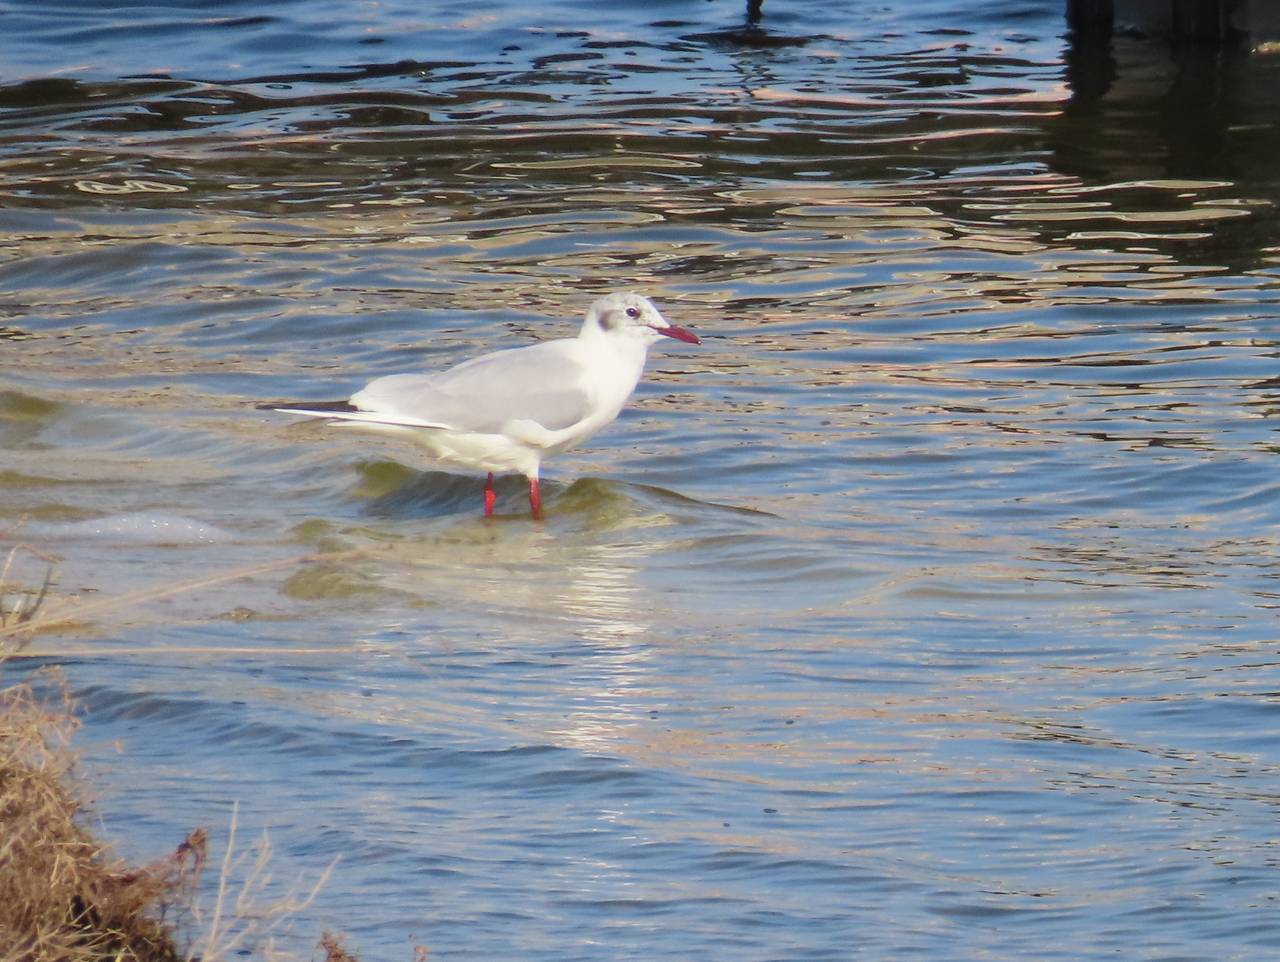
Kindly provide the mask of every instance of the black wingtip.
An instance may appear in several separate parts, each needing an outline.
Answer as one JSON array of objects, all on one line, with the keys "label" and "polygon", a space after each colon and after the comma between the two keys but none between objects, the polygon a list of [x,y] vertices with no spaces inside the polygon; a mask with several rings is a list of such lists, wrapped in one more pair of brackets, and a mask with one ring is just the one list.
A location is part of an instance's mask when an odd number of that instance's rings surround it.
[{"label": "black wingtip", "polygon": [[318,412],[349,413],[357,412],[359,410],[349,402],[344,400],[323,402],[309,401],[280,401],[260,404],[256,404],[256,409],[272,411],[287,409],[302,410]]}]

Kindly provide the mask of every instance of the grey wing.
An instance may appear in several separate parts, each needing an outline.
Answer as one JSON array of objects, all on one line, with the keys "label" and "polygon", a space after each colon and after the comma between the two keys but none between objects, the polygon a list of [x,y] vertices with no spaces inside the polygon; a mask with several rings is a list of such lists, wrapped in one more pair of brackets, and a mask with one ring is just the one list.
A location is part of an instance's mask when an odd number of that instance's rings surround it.
[{"label": "grey wing", "polygon": [[373,381],[350,400],[361,410],[437,423],[455,430],[497,434],[511,420],[530,420],[553,432],[581,422],[592,411],[585,367],[573,356],[572,341],[554,341],[485,355],[435,375],[393,375]]}]

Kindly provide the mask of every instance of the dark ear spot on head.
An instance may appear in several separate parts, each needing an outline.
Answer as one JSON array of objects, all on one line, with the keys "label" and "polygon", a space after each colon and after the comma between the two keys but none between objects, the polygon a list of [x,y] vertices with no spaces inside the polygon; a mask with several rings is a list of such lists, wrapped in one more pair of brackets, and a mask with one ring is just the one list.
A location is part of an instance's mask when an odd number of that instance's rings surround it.
[{"label": "dark ear spot on head", "polygon": [[615,311],[610,310],[600,313],[599,322],[601,328],[606,331],[614,329],[618,324],[619,320]]}]

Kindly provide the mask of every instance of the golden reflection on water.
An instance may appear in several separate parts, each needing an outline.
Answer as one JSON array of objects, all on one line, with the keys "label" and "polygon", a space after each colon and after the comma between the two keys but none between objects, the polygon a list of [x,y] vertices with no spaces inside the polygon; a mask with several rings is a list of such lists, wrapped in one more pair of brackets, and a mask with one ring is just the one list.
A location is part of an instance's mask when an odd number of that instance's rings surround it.
[{"label": "golden reflection on water", "polygon": [[[268,802],[313,790],[333,824],[382,831],[372,873],[402,881],[437,863],[449,874],[430,898],[488,899],[499,874],[535,898],[552,872],[577,898],[599,897],[611,874],[625,892],[653,840],[682,854],[653,862],[653,889],[669,897],[673,877],[702,899],[678,922],[697,928],[720,896],[769,923],[794,899],[785,934],[806,938],[827,918],[881,920],[880,932],[942,933],[905,954],[1001,955],[998,945],[954,941],[1022,928],[1014,957],[1110,927],[1105,951],[1140,949],[1157,876],[1171,870],[1174,911],[1199,906],[1220,920],[1267,895],[1260,878],[1186,853],[1265,863],[1276,586],[1274,174],[1272,68],[1229,58],[1198,74],[1194,54],[1115,37],[1105,83],[1091,89],[1047,16],[1026,45],[996,31],[983,8],[962,38],[920,23],[896,37],[837,21],[807,48],[744,49],[685,38],[686,27],[593,61],[530,62],[627,31],[537,32],[500,56],[474,37],[476,65],[416,65],[403,74],[133,87],[139,81],[9,90],[31,117],[8,117],[0,340],[12,358],[0,404],[0,518],[52,543],[52,524],[165,511],[231,531],[229,543],[181,545],[87,537],[60,541],[59,593],[94,600],[312,552],[363,552],[109,612],[35,643],[32,653],[67,659],[141,749],[157,742],[180,777],[165,801],[250,783]],[[370,378],[573,331],[590,297],[613,287],[641,288],[705,338],[701,350],[656,350],[636,402],[609,432],[549,466],[547,521],[529,521],[518,482],[502,488],[502,518],[478,519],[479,480],[435,473],[401,449],[389,468],[351,438],[262,416],[252,403],[287,396],[336,396]],[[632,925],[599,902],[570,923]],[[898,885],[906,896],[885,911],[856,908]],[[655,939],[648,947],[682,958],[716,954]],[[387,899],[403,917],[421,918],[422,903]],[[195,720],[171,735],[164,705]],[[290,23],[284,4],[254,30]]]},{"label": "golden reflection on water", "polygon": [[[513,629],[562,622],[577,637],[602,644],[621,643],[645,633],[653,627],[634,579],[638,569],[660,544],[637,536],[622,543],[596,541],[579,534],[562,535],[513,520],[498,526],[466,520],[448,534],[397,544],[389,559],[396,567],[383,569],[382,583],[411,591],[424,591],[427,597],[456,609],[502,620],[509,618]],[[670,524],[670,520],[653,515],[595,531],[616,539],[621,533]]]}]

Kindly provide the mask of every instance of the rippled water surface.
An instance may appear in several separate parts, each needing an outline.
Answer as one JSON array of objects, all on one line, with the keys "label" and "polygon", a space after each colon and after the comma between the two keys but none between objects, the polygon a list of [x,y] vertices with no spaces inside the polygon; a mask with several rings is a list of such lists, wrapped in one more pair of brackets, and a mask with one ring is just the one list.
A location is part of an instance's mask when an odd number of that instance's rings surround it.
[{"label": "rippled water surface", "polygon": [[[410,959],[412,938],[438,959],[1261,959],[1280,949],[1277,807],[1280,797],[1278,237],[1280,58],[1244,49],[1217,55],[1121,33],[1108,48],[1068,43],[1058,2],[771,3],[753,29],[736,2],[490,3],[8,1],[0,50],[0,530],[59,559],[47,610],[78,604],[75,624],[40,634],[6,676],[60,663],[86,712],[82,741],[102,792],[102,827],[131,855],[154,858],[199,824],[223,841],[234,802],[244,836],[271,831],[275,895],[343,856],[333,878],[278,943],[306,957],[321,927],[343,930],[366,959]],[[376,375],[441,366],[485,350],[570,334],[591,298],[610,289],[641,289],[704,343],[657,345],[635,402],[608,432],[545,466],[546,520],[528,519],[521,478],[500,480],[498,518],[480,518],[480,480],[426,464],[415,450],[255,410],[263,399],[343,397]],[[23,553],[8,580],[34,586],[44,565]]]}]

